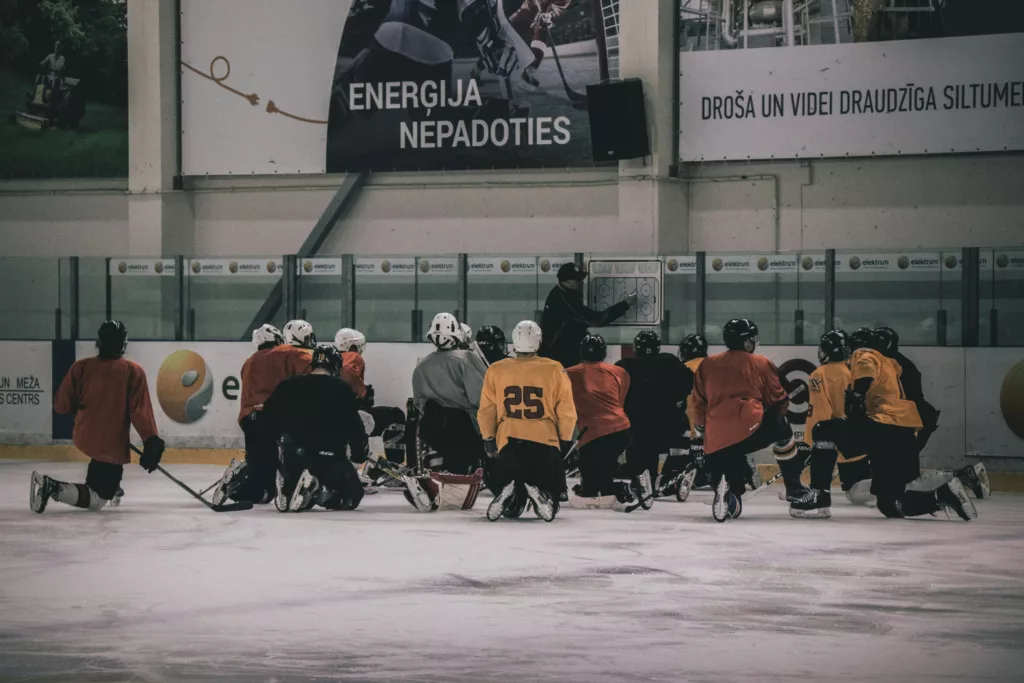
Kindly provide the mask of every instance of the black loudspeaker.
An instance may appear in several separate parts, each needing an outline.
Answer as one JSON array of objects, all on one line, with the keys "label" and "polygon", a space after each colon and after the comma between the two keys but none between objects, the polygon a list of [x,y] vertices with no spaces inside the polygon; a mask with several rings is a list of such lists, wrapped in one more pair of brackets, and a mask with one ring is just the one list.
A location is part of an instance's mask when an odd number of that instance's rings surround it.
[{"label": "black loudspeaker", "polygon": [[587,94],[593,159],[597,162],[639,158],[650,154],[642,81],[634,78],[587,85]]}]

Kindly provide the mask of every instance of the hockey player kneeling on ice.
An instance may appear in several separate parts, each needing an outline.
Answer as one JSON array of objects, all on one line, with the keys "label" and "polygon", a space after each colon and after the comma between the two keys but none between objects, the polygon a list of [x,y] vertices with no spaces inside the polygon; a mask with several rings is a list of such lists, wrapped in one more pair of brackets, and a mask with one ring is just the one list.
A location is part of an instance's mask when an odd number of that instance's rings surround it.
[{"label": "hockey player kneeling on ice", "polygon": [[350,386],[339,377],[342,363],[340,355],[332,345],[314,349],[310,374],[292,377],[282,382],[264,404],[263,414],[269,427],[278,438],[280,465],[277,475],[275,505],[282,512],[296,512],[306,510],[317,504],[331,510],[354,510],[365,493],[353,463],[365,462],[368,452],[366,428],[358,410],[358,401]]},{"label": "hockey player kneeling on ice", "polygon": [[76,361],[62,381],[55,398],[54,409],[59,414],[74,414],[73,440],[76,447],[90,458],[84,484],[62,482],[36,472],[31,474],[30,507],[34,511],[42,514],[50,500],[93,511],[99,511],[109,502],[118,500],[124,465],[130,463],[129,426],[133,426],[143,440],[144,447],[140,465],[149,472],[154,472],[161,459],[165,445],[158,435],[145,373],[139,365],[123,358],[127,345],[127,330],[121,322],[109,319],[99,326],[97,343],[98,355]]},{"label": "hockey player kneeling on ice", "polygon": [[[670,464],[668,458],[671,450],[681,448],[685,424],[685,402],[693,387],[693,372],[674,355],[661,352],[661,340],[655,331],[643,331],[636,335],[633,344],[633,357],[620,360],[616,365],[628,372],[631,381],[624,409],[630,420],[633,441],[627,452],[626,474],[632,478],[642,505],[648,509],[652,506],[660,462],[664,456],[666,464],[672,468],[666,474],[670,476],[682,470],[687,463],[674,456]],[[669,481],[663,477],[661,483]]]},{"label": "hockey player kneeling on ice", "polygon": [[442,462],[431,465],[432,469],[439,469],[456,474],[470,474],[479,468],[484,453],[483,444],[476,421],[486,368],[481,358],[472,351],[459,348],[463,335],[459,322],[449,313],[439,313],[434,318],[426,337],[437,349],[417,363],[412,380],[414,404],[420,415],[418,428],[421,441],[437,453]]},{"label": "hockey player kneeling on ice", "polygon": [[697,371],[693,393],[696,428],[695,447],[704,446],[710,481],[715,490],[713,517],[719,522],[739,517],[742,511],[742,495],[753,474],[746,456],[772,444],[788,489],[798,487],[803,464],[798,458],[792,430],[785,416],[790,404],[780,382],[777,369],[768,359],[754,353],[758,339],[758,327],[749,319],[732,319],[722,328],[727,351],[707,358]]},{"label": "hockey player kneeling on ice", "polygon": [[[877,507],[886,517],[899,518],[931,514],[942,509],[952,510],[965,521],[977,517],[977,511],[959,480],[955,479],[940,484],[932,490],[908,490],[907,485],[921,475],[915,433],[923,425],[914,403],[904,398],[905,394],[899,380],[901,369],[898,363],[882,354],[879,350],[883,342],[872,330],[863,328],[850,335],[850,345],[853,352],[850,362],[852,387],[847,389],[844,402],[846,419],[842,429],[837,429],[831,434],[819,434],[822,438],[834,437],[836,447],[848,456],[866,453],[872,474],[870,491],[877,499]],[[806,497],[791,507],[803,516],[827,516],[813,514],[821,508],[827,507],[828,497],[822,487],[824,475],[815,478],[815,463],[812,459],[812,487]],[[832,464],[823,462],[819,471],[831,470]]]},{"label": "hockey player kneeling on ice", "polygon": [[624,408],[630,387],[630,375],[622,368],[606,363],[607,345],[601,336],[590,334],[581,341],[580,357],[582,362],[566,371],[570,381],[580,429],[587,428],[579,443],[579,467],[581,482],[574,490],[575,495],[569,498],[572,507],[593,508],[608,507],[625,512],[630,512],[640,505],[637,493],[628,483],[614,481],[619,459],[631,443],[630,422]]},{"label": "hockey player kneeling on ice", "polygon": [[875,503],[870,493],[871,469],[865,454],[844,454],[837,451],[836,440],[844,440],[839,430],[844,428],[845,408],[845,391],[852,380],[848,364],[850,356],[849,337],[844,330],[832,330],[821,337],[818,350],[819,366],[808,379],[809,402],[804,442],[811,448],[811,487],[819,489],[823,504],[811,512],[804,512],[802,497],[785,496],[792,502],[791,513],[793,517],[828,517],[830,513],[830,487],[837,458],[841,485],[849,500],[855,504],[870,505]]},{"label": "hockey player kneeling on ice", "polygon": [[488,455],[496,459],[491,487],[496,496],[487,509],[487,518],[494,522],[503,515],[516,517],[524,510],[526,496],[533,505],[538,517],[550,522],[558,512],[560,496],[567,490],[562,456],[569,450],[577,418],[570,381],[565,371],[557,361],[538,357],[542,336],[540,326],[532,321],[523,321],[516,326],[512,335],[512,346],[517,357],[500,361],[489,367],[485,376],[478,415],[479,425]]},{"label": "hockey player kneeling on ice", "polygon": [[[286,344],[284,335],[272,325],[266,324],[252,331],[252,340],[257,350],[243,364],[240,374],[241,382],[239,424],[245,436],[245,462],[232,460],[212,494],[212,502],[219,506],[229,498],[237,502],[268,503],[274,496],[278,463],[277,435],[269,428],[262,412],[265,402],[283,380],[293,376],[307,373],[310,368],[310,351],[299,345]],[[297,332],[297,326],[293,326],[293,332]]]},{"label": "hockey player kneeling on ice", "polygon": [[[680,448],[676,457],[671,453],[663,469],[663,475],[679,469],[684,469],[691,463],[696,464],[694,455],[699,455],[703,461],[703,452],[702,447],[691,453],[692,429],[696,423],[693,408],[692,390],[687,396],[685,408],[686,421]],[[688,334],[679,344],[677,355],[686,367],[695,375],[700,365],[708,355],[708,342],[702,334]],[[696,467],[690,475],[676,485],[682,484],[683,488],[677,488],[676,494],[678,499],[685,500],[689,491],[688,487],[700,487],[708,485],[707,476],[702,467]],[[666,476],[661,476],[662,482],[666,481]]]}]

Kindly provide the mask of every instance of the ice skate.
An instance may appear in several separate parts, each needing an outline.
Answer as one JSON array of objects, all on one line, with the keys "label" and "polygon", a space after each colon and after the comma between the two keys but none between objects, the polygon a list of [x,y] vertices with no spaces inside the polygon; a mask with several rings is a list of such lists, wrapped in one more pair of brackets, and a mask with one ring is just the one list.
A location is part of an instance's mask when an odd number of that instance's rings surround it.
[{"label": "ice skate", "polygon": [[124,496],[124,490],[119,487],[114,497],[109,504],[112,507],[119,507],[121,503]]},{"label": "ice skate", "polygon": [[312,507],[315,501],[315,497],[319,484],[317,478],[311,474],[308,470],[304,470],[300,476],[288,500],[288,510],[292,512],[298,512],[306,510]]},{"label": "ice skate", "polygon": [[639,476],[635,478],[631,484],[641,505],[645,510],[649,510],[653,505],[653,489],[649,471],[644,470]]},{"label": "ice skate", "polygon": [[687,500],[696,480],[697,472],[697,468],[690,468],[682,474],[676,486],[676,500],[683,503]]},{"label": "ice skate", "polygon": [[[408,500],[412,503],[415,508],[421,512],[431,512],[434,508],[433,503],[430,496],[416,478],[407,475],[402,477],[402,481],[405,482],[407,495]],[[488,509],[488,516],[490,519],[490,512]]]},{"label": "ice skate", "polygon": [[285,489],[285,480],[282,472],[278,471],[276,475],[276,494],[274,498],[274,503],[277,510],[281,512],[288,512],[289,510],[288,505],[290,497],[290,492]]},{"label": "ice skate", "polygon": [[976,499],[981,499],[989,497],[991,493],[990,481],[984,464],[979,462],[953,471],[953,475],[958,479],[963,486],[971,491]]},{"label": "ice skate", "polygon": [[221,479],[213,491],[211,502],[215,505],[223,505],[243,479],[246,463],[233,458],[231,462],[222,475]]},{"label": "ice skate", "polygon": [[515,493],[515,482],[510,482],[492,501],[488,507],[486,515],[488,520],[494,522],[501,518],[505,510],[506,505],[513,497]]},{"label": "ice skate", "polygon": [[976,519],[978,515],[977,510],[959,479],[954,479],[936,490],[935,495],[937,501],[942,508],[947,510],[951,509],[955,512],[965,521]]},{"label": "ice skate", "polygon": [[728,519],[737,519],[741,516],[743,507],[742,502],[742,498],[736,495],[730,491],[727,495],[727,511]]},{"label": "ice skate", "polygon": [[830,505],[831,507],[831,492],[814,489],[809,489],[807,493],[799,499],[791,503],[790,510],[790,517],[804,519],[829,519],[831,516]]},{"label": "ice skate", "polygon": [[43,513],[50,499],[55,499],[58,488],[57,484],[52,478],[34,471],[31,476],[30,491],[30,508],[37,513]]},{"label": "ice skate", "polygon": [[870,493],[871,483],[871,479],[867,479],[858,482],[852,485],[849,490],[844,493],[851,504],[871,507],[877,505],[877,498]]},{"label": "ice skate", "polygon": [[716,487],[712,507],[712,513],[714,520],[720,523],[724,522],[729,518],[728,511],[728,503],[729,485],[725,477],[721,476]]},{"label": "ice skate", "polygon": [[557,504],[548,493],[540,490],[536,487],[529,484],[524,484],[527,496],[533,505],[536,515],[540,518],[547,522],[551,522],[554,518],[557,511]]}]

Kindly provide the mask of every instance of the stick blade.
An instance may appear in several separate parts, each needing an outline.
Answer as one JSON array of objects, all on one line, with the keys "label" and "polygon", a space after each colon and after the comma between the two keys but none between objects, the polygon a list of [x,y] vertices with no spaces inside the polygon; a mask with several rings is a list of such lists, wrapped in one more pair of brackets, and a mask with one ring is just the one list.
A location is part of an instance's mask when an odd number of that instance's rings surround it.
[{"label": "stick blade", "polygon": [[218,505],[210,505],[210,509],[216,512],[227,512],[242,511],[252,509],[254,506],[252,502],[241,502],[237,503]]}]

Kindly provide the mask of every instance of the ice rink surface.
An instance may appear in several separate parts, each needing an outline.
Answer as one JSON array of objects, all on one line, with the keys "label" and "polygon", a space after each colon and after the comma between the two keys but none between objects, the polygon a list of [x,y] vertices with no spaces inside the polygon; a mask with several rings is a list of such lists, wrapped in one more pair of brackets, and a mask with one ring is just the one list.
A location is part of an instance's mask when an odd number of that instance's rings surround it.
[{"label": "ice rink surface", "polygon": [[[1024,496],[1000,495],[980,502],[977,522],[885,520],[877,511],[836,502],[832,521],[790,520],[785,505],[769,494],[747,503],[742,520],[716,525],[700,491],[688,503],[658,502],[650,513],[566,510],[550,525],[534,518],[487,523],[482,498],[474,512],[419,514],[394,491],[367,497],[358,512],[279,514],[271,506],[240,513],[213,513],[198,505],[162,476],[128,467],[123,506],[93,514],[52,503],[42,516],[27,508],[29,473],[36,468],[63,479],[82,481],[84,465],[0,462],[0,681],[435,681],[669,681],[723,683],[729,681],[1021,681],[1024,668]],[[213,481],[220,468],[170,465],[168,469],[199,488]]]}]

